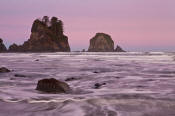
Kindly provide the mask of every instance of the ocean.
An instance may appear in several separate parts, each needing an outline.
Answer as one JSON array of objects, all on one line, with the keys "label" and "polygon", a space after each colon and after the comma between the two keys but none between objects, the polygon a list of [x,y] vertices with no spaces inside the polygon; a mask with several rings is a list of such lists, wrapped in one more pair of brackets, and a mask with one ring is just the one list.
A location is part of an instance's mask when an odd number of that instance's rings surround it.
[{"label": "ocean", "polygon": [[[59,52],[61,53],[0,53],[0,67],[6,67],[12,71],[9,73],[0,73],[0,116],[175,116],[175,53],[167,52],[131,52],[121,53],[111,52],[107,53],[103,52],[96,53],[80,52],[75,52],[65,53]],[[35,90],[39,79],[54,78],[67,83],[71,88],[71,93],[49,94]],[[94,87],[97,83],[101,83],[103,85],[98,88]],[[72,80],[66,81],[64,80],[72,78]]]}]

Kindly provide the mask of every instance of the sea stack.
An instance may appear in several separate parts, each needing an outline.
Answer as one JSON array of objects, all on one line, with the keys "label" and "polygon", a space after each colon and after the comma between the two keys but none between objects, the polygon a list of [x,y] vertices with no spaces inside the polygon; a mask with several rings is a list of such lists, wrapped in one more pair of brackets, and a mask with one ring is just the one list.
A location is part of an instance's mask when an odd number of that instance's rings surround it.
[{"label": "sea stack", "polygon": [[6,52],[7,50],[4,44],[3,45],[3,41],[0,37],[0,52]]},{"label": "sea stack", "polygon": [[90,45],[88,51],[89,52],[114,52],[114,41],[112,39],[110,35],[103,33],[96,33],[95,37],[93,37],[90,41]]},{"label": "sea stack", "polygon": [[22,45],[17,46],[19,45],[14,44],[9,47],[9,52],[70,52],[70,49],[68,41],[68,37],[64,35],[63,30],[63,22],[56,17],[52,17],[51,20],[50,20],[48,16],[45,16],[41,19],[43,20],[36,19],[33,23],[31,31],[30,39],[27,41]]}]

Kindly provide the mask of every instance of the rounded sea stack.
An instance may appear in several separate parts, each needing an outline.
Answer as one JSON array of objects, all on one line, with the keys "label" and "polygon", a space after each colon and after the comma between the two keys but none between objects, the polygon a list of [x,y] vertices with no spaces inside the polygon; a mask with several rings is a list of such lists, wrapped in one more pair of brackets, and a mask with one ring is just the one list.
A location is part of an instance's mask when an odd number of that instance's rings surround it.
[{"label": "rounded sea stack", "polygon": [[110,35],[103,33],[98,33],[94,36],[96,37],[93,37],[90,41],[90,45],[88,51],[89,52],[114,52],[114,42],[111,37]]}]

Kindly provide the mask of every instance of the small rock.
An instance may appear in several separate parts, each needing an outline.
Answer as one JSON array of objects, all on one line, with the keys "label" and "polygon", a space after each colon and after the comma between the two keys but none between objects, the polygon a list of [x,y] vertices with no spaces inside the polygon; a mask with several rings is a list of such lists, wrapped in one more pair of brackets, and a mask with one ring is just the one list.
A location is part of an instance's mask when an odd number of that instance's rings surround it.
[{"label": "small rock", "polygon": [[5,73],[10,72],[10,70],[4,67],[1,67],[0,69],[0,73]]},{"label": "small rock", "polygon": [[97,89],[102,85],[98,83],[97,83],[94,85],[96,90]]},{"label": "small rock", "polygon": [[39,80],[37,86],[36,90],[37,90],[50,93],[66,93],[70,91],[70,88],[68,84],[64,82],[62,82],[53,78],[49,78],[51,79],[45,79]]},{"label": "small rock", "polygon": [[82,52],[86,52],[85,48],[84,50],[83,48]]},{"label": "small rock", "polygon": [[15,78],[10,78],[10,80],[15,80]]},{"label": "small rock", "polygon": [[39,61],[39,59],[34,60],[37,61]]},{"label": "small rock", "polygon": [[124,78],[122,77],[114,77],[117,79]]},{"label": "small rock", "polygon": [[24,75],[20,74],[16,74],[13,76],[18,77],[27,77]]},{"label": "small rock", "polygon": [[139,88],[144,88],[146,86],[139,85],[135,87]]},{"label": "small rock", "polygon": [[73,77],[65,79],[65,81],[72,81],[77,79]]},{"label": "small rock", "polygon": [[93,73],[100,73],[98,71],[94,71]]},{"label": "small rock", "polygon": [[106,83],[103,83],[99,84],[101,83],[96,83],[94,86],[95,89],[99,89],[102,85],[106,85]]},{"label": "small rock", "polygon": [[148,80],[144,80],[147,81],[156,81],[153,79],[146,79]]},{"label": "small rock", "polygon": [[117,45],[116,50],[115,48],[115,52],[127,52],[121,48],[121,47]]}]

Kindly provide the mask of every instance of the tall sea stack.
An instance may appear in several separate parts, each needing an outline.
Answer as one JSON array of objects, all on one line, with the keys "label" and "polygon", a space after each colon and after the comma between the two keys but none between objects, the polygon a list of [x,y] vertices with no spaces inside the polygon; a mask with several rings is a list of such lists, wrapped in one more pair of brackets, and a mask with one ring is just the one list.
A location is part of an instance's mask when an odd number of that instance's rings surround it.
[{"label": "tall sea stack", "polygon": [[63,22],[56,17],[52,17],[51,20],[50,20],[48,16],[45,16],[41,19],[43,20],[36,19],[33,23],[31,31],[30,39],[27,41],[22,45],[17,46],[19,45],[14,44],[9,47],[9,52],[70,52],[70,49],[68,41],[68,37],[64,35],[63,30]]},{"label": "tall sea stack", "polygon": [[0,52],[6,52],[7,50],[4,44],[3,45],[3,41],[0,37]]}]

